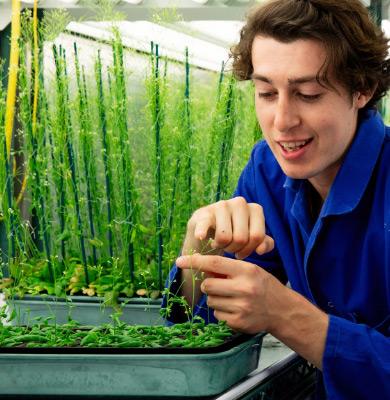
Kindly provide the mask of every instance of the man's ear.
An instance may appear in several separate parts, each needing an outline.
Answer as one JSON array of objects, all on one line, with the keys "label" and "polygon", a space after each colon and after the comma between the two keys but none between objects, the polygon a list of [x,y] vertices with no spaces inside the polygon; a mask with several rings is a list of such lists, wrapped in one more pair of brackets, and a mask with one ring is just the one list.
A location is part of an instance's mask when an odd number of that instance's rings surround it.
[{"label": "man's ear", "polygon": [[356,92],[353,97],[355,106],[359,109],[361,109],[365,107],[367,103],[371,100],[376,89],[377,85],[374,85],[376,86],[372,89],[365,92]]}]

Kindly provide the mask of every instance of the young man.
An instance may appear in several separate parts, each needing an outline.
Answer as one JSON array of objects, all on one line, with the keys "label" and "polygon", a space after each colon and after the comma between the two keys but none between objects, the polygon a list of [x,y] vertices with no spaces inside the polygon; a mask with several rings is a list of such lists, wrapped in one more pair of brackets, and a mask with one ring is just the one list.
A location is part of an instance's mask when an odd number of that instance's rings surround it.
[{"label": "young man", "polygon": [[[216,319],[226,321],[233,329],[250,333],[267,331],[322,370],[317,391],[317,398],[340,399],[390,399],[390,129],[385,127],[374,106],[390,86],[389,60],[386,60],[389,42],[370,20],[366,10],[359,0],[274,0],[262,5],[251,14],[241,33],[240,43],[232,50],[234,59],[233,69],[238,79],[253,79],[257,114],[265,139],[256,145],[231,200],[218,202],[195,211],[189,222],[182,253],[170,275],[171,288],[179,287],[198,315],[206,316],[205,308],[212,307]],[[192,287],[192,274],[198,272],[197,276],[195,288]],[[284,285],[288,280],[292,289]]]}]

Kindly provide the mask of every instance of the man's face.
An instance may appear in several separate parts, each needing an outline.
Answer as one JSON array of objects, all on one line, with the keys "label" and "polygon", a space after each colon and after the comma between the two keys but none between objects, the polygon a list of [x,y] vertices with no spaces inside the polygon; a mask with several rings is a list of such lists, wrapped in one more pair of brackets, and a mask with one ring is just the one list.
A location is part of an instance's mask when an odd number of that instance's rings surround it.
[{"label": "man's face", "polygon": [[256,36],[252,48],[253,80],[255,87],[255,100],[257,116],[265,138],[282,169],[287,176],[298,179],[308,179],[324,199],[340,166],[343,156],[350,145],[355,134],[357,123],[358,111],[370,99],[358,92],[352,96],[339,84],[328,77],[334,89],[322,87],[316,80],[316,76],[326,58],[325,48],[318,42],[313,40],[297,40],[290,43],[283,43],[269,37]]}]

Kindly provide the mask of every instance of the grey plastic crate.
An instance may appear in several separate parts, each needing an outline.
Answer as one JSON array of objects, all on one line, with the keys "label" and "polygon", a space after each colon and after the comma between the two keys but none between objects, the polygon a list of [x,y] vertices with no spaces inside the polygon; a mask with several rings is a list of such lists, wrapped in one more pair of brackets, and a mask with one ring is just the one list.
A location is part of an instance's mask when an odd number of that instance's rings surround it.
[{"label": "grey plastic crate", "polygon": [[142,396],[153,397],[157,399],[179,397],[198,397],[215,395],[224,391],[244,378],[257,367],[263,334],[260,334],[225,351],[207,354],[52,354],[4,353],[0,354],[0,395],[30,395],[53,396],[57,395],[90,396]]},{"label": "grey plastic crate", "polygon": [[[70,296],[66,298],[58,298],[51,296],[26,296],[22,298],[11,298],[6,300],[9,308],[9,312],[16,311],[16,317],[11,324],[23,325],[35,323],[39,317],[44,318],[52,316],[50,323],[64,324],[68,322],[69,316],[83,325],[100,325],[104,323],[112,322],[111,315],[117,311],[111,307],[104,306],[104,298],[95,297],[77,296]],[[163,319],[160,315],[161,299],[155,300],[139,298],[132,299],[120,299],[119,306],[122,312],[118,319],[128,324],[155,325],[159,325],[164,323]]]}]

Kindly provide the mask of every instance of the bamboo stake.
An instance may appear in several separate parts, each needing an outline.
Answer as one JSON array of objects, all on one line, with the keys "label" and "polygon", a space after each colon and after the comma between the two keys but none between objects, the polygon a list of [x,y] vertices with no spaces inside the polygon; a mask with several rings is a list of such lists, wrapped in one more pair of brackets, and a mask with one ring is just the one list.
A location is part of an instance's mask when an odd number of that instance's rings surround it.
[{"label": "bamboo stake", "polygon": [[[7,97],[6,101],[5,124],[5,161],[7,180],[7,191],[8,207],[10,211],[10,237],[9,241],[10,253],[9,261],[15,257],[15,221],[14,210],[12,209],[13,199],[13,194],[12,185],[13,181],[12,176],[12,162],[11,151],[12,135],[14,122],[18,73],[19,61],[19,41],[21,30],[20,14],[21,12],[20,0],[12,0],[11,42]],[[9,277],[9,270],[5,269],[4,273],[5,277]]]},{"label": "bamboo stake", "polygon": [[156,173],[155,177],[156,185],[156,213],[157,257],[157,262],[159,285],[159,290],[163,289],[162,270],[163,247],[162,226],[162,216],[161,209],[162,205],[161,186],[161,160],[162,156],[160,132],[161,130],[160,100],[159,69],[159,47],[157,43],[155,46],[155,65],[154,69],[155,75],[154,74],[155,82],[155,122],[155,143]]},{"label": "bamboo stake", "polygon": [[6,106],[5,126],[6,144],[7,155],[10,159],[13,126],[14,120],[16,98],[17,80],[19,61],[19,47],[18,40],[19,42],[21,28],[20,17],[21,9],[20,4],[20,0],[12,0],[12,11],[11,34],[11,46],[8,81],[8,88]]}]

